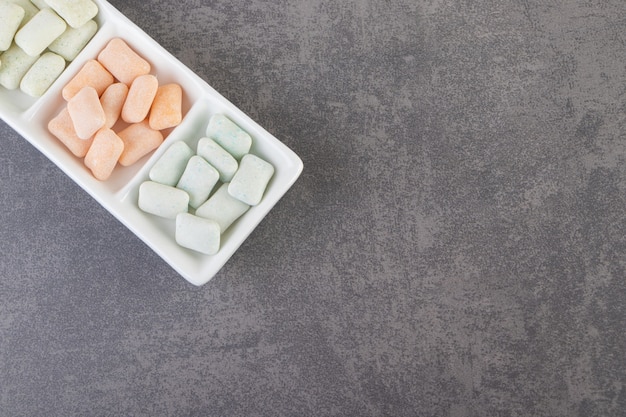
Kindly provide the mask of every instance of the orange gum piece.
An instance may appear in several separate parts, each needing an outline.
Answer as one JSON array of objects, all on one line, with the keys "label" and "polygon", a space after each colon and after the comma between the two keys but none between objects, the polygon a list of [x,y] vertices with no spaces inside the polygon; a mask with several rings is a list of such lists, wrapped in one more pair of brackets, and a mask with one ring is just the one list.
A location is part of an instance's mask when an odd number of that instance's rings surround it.
[{"label": "orange gum piece", "polygon": [[48,130],[62,143],[66,146],[71,153],[80,158],[84,157],[87,153],[92,143],[93,137],[86,140],[81,139],[77,136],[67,107],[63,107],[62,111],[48,123]]},{"label": "orange gum piece", "polygon": [[127,97],[122,110],[121,116],[124,121],[128,123],[138,123],[144,120],[147,116],[158,90],[158,79],[153,75],[148,74],[139,76],[133,81],[129,89]]},{"label": "orange gum piece", "polygon": [[87,86],[80,90],[67,104],[68,111],[73,122],[74,128],[78,137],[82,139],[88,139],[94,135],[98,130],[104,126],[106,120],[104,111],[100,102],[97,91],[93,87]]},{"label": "orange gum piece", "polygon": [[130,85],[136,77],[150,73],[151,67],[149,63],[135,52],[126,42],[118,38],[113,38],[100,53],[97,58],[100,63],[117,79],[125,84]]},{"label": "orange gum piece", "polygon": [[160,87],[158,89],[150,111],[149,123],[151,128],[155,130],[162,130],[167,128],[174,127],[181,123],[182,119],[182,88],[177,84],[168,84]]},{"label": "orange gum piece", "polygon": [[87,86],[93,87],[97,92],[99,96],[104,92],[106,88],[114,82],[113,76],[98,62],[95,60],[91,60],[86,62],[79,72],[74,76],[62,90],[62,96],[67,102],[82,89]]},{"label": "orange gum piece", "polygon": [[119,118],[128,93],[128,87],[123,83],[114,83],[109,86],[100,97],[101,104],[105,114],[106,121],[105,126],[109,128],[113,127]]},{"label": "orange gum piece", "polygon": [[113,171],[124,148],[124,142],[110,129],[105,127],[99,130],[94,137],[92,144],[84,159],[84,164],[91,170],[94,177],[99,180],[103,181],[109,178]]},{"label": "orange gum piece", "polygon": [[150,128],[147,120],[143,120],[142,122],[130,125],[118,134],[124,144],[124,150],[119,159],[119,163],[123,166],[128,166],[133,164],[141,158],[155,149],[163,142],[163,136],[161,132]]}]

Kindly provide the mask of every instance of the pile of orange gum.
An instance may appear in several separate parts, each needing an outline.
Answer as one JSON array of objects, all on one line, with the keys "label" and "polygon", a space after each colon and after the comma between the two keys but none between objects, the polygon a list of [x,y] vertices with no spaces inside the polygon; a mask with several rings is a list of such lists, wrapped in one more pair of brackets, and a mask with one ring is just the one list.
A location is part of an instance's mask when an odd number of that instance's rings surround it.
[{"label": "pile of orange gum", "polygon": [[131,165],[157,148],[164,140],[163,130],[177,126],[182,120],[182,89],[177,83],[159,85],[157,77],[151,74],[151,64],[139,55],[122,39],[116,38],[111,40],[95,59],[87,62],[62,90],[62,95],[67,104],[60,113],[49,122],[48,130],[66,146],[76,157],[84,158],[84,163],[98,180],[108,179],[118,163],[123,166]]}]

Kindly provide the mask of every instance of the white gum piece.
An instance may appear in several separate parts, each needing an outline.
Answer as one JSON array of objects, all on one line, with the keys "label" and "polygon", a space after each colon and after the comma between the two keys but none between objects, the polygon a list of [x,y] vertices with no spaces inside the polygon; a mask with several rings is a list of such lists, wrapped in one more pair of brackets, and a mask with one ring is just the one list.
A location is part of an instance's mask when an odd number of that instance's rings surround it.
[{"label": "white gum piece", "polygon": [[67,22],[69,26],[76,28],[80,27],[97,15],[98,11],[97,5],[92,0],[46,0],[46,3],[62,17]]},{"label": "white gum piece", "polygon": [[67,26],[64,20],[60,17],[51,9],[47,8],[41,10],[25,25],[15,34],[15,43],[29,55],[36,56],[40,54],[59,36],[65,31]]},{"label": "white gum piece", "polygon": [[193,150],[183,141],[178,141],[171,145],[156,162],[149,172],[149,176],[152,181],[171,186],[175,186],[177,184],[186,168],[188,162],[194,154]]},{"label": "white gum piece", "polygon": [[6,51],[10,47],[14,37],[25,15],[24,9],[16,4],[0,1],[0,51]]},{"label": "white gum piece", "polygon": [[178,214],[188,212],[189,195],[185,191],[169,186],[150,181],[145,181],[140,185],[138,202],[139,208],[145,212],[164,218],[175,219]]},{"label": "white gum piece", "polygon": [[35,62],[21,80],[20,89],[25,93],[36,98],[42,96],[63,71],[65,68],[65,60],[60,56],[52,52],[46,52]]},{"label": "white gum piece", "polygon": [[237,172],[230,183],[228,190],[230,195],[247,204],[254,206],[260,203],[266,188],[270,180],[274,173],[274,168],[271,164],[256,156],[251,154],[246,154],[242,159]]},{"label": "white gum piece", "polygon": [[187,213],[182,213],[177,215],[176,220],[176,225],[175,240],[181,246],[208,255],[214,255],[219,251],[220,245],[220,229],[218,224],[214,221],[209,219],[203,218]]},{"label": "white gum piece", "polygon": [[206,201],[219,179],[219,172],[205,160],[201,157],[196,155],[191,157],[176,187],[185,191],[189,194],[189,205],[195,209]]},{"label": "white gum piece", "polygon": [[221,114],[212,115],[206,130],[206,136],[212,139],[232,155],[235,159],[240,160],[244,155],[248,153],[251,147],[252,140],[249,134],[225,116]]},{"label": "white gum piece", "polygon": [[0,2],[6,2],[11,3],[17,5],[23,9],[25,13],[24,17],[20,25],[20,27],[24,26],[30,20],[38,13],[40,8],[35,5],[29,0],[5,0]]},{"label": "white gum piece", "polygon": [[56,53],[68,61],[73,61],[95,34],[98,29],[97,23],[93,20],[90,20],[82,26],[75,28],[70,26],[56,39],[47,47],[52,51]]},{"label": "white gum piece", "polygon": [[221,185],[209,199],[196,210],[195,215],[214,220],[219,224],[222,234],[240,217],[251,207],[233,197],[228,193],[228,182]]},{"label": "white gum piece", "polygon": [[235,158],[212,139],[208,138],[201,138],[198,143],[197,148],[197,154],[202,157],[214,167],[220,173],[220,182],[230,182],[238,168],[238,163]]},{"label": "white gum piece", "polygon": [[10,90],[14,90],[18,88],[23,77],[34,63],[38,60],[38,56],[31,56],[27,54],[20,48],[14,44],[0,56],[0,60],[2,61],[2,66],[0,66],[0,85],[1,85]]}]

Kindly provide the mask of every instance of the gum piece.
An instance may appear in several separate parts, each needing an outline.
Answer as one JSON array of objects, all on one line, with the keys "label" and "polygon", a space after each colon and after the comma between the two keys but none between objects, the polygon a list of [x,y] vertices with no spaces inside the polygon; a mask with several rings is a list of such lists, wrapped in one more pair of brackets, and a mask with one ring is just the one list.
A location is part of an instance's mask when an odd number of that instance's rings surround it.
[{"label": "gum piece", "polygon": [[219,251],[220,245],[220,233],[219,226],[216,222],[187,213],[181,213],[176,216],[176,225],[175,240],[180,246],[208,255],[214,255]]},{"label": "gum piece", "polygon": [[48,130],[62,143],[68,148],[71,153],[80,158],[84,157],[87,153],[92,143],[93,138],[86,140],[80,139],[76,134],[72,121],[66,106],[60,113],[48,123]]},{"label": "gum piece", "polygon": [[87,153],[84,160],[84,164],[91,170],[94,177],[99,180],[103,181],[109,178],[112,173],[123,150],[124,145],[121,139],[117,136],[115,132],[107,128],[101,128],[94,137],[92,144]]},{"label": "gum piece", "polygon": [[55,10],[71,27],[77,28],[83,25],[88,21],[94,18],[98,12],[98,7],[93,1],[89,0],[46,0],[47,5]]},{"label": "gum piece", "polygon": [[229,183],[223,183],[217,190],[205,203],[198,207],[195,213],[198,216],[214,220],[219,224],[221,233],[224,233],[232,224],[236,220],[244,214],[250,207],[250,206],[231,196],[228,192]]},{"label": "gum piece", "polygon": [[89,86],[93,87],[98,93],[99,96],[104,92],[106,88],[114,82],[113,76],[96,60],[88,60],[85,64],[79,71],[68,83],[62,90],[62,96],[67,101],[69,100],[84,87]]},{"label": "gum piece", "polygon": [[138,204],[139,208],[145,212],[161,217],[173,219],[180,213],[188,213],[189,196],[185,191],[169,186],[150,181],[145,181],[140,185],[139,190]]},{"label": "gum piece", "polygon": [[67,107],[78,137],[82,139],[87,139],[91,137],[104,126],[106,119],[105,114],[96,91],[93,87],[87,86],[81,90],[68,102]]},{"label": "gum piece", "polygon": [[154,75],[146,74],[137,77],[132,83],[129,89],[127,97],[122,110],[121,116],[124,121],[128,123],[138,123],[142,121],[146,118],[154,100],[158,87],[158,80]]},{"label": "gum piece", "polygon": [[2,61],[2,66],[0,66],[0,84],[9,90],[13,90],[18,88],[22,78],[39,57],[37,56],[34,57],[27,54],[20,48],[13,43],[10,48],[1,55],[0,58]]},{"label": "gum piece", "polygon": [[34,3],[29,0],[5,0],[4,2],[12,3],[19,6],[24,10],[25,14],[21,23],[20,28],[24,26],[29,21],[38,13],[40,8],[35,6]]},{"label": "gum piece", "polygon": [[25,13],[24,9],[18,5],[7,2],[0,2],[0,51],[5,51],[10,47],[14,37],[24,17]]},{"label": "gum piece", "polygon": [[89,20],[88,22],[78,28],[68,27],[63,34],[62,34],[49,45],[48,49],[58,54],[68,61],[73,61],[81,50],[83,49],[95,34],[98,28],[97,23],[93,20]]},{"label": "gum piece", "polygon": [[41,10],[15,34],[15,43],[29,55],[33,56],[37,56],[43,52],[53,41],[65,31],[67,26],[64,20],[55,13],[52,9],[47,8]]},{"label": "gum piece", "polygon": [[182,119],[182,90],[179,84],[168,84],[159,87],[150,110],[150,115],[149,122],[152,129],[159,130],[174,127],[181,123]]},{"label": "gum piece", "polygon": [[231,182],[228,189],[230,195],[247,204],[253,206],[258,205],[262,198],[268,183],[274,173],[274,168],[271,164],[252,154],[247,154],[242,159],[238,170]]},{"label": "gum piece", "polygon": [[119,159],[119,163],[123,166],[129,166],[133,164],[141,158],[157,148],[163,141],[163,136],[161,132],[150,129],[146,119],[142,122],[130,125],[119,133],[119,137],[124,141],[124,151]]},{"label": "gum piece", "polygon": [[225,116],[220,114],[215,114],[210,120],[206,132],[206,136],[212,139],[232,155],[235,159],[240,160],[244,155],[248,153],[251,147],[252,140],[249,134],[243,130],[237,125]]},{"label": "gum piece", "polygon": [[183,141],[178,141],[171,145],[156,162],[149,172],[149,176],[152,181],[172,186],[176,185],[180,179],[186,167],[189,160],[194,154],[193,150]]},{"label": "gum piece", "polygon": [[214,167],[215,167],[220,174],[220,181],[224,182],[230,182],[238,168],[238,164],[234,157],[220,146],[213,140],[209,138],[201,138],[198,143],[197,148],[197,154],[202,157]]},{"label": "gum piece", "polygon": [[100,53],[97,59],[114,77],[125,84],[130,85],[136,77],[150,73],[151,67],[149,63],[135,52],[126,42],[119,38],[113,38]]},{"label": "gum piece", "polygon": [[190,198],[189,205],[195,209],[206,201],[219,179],[219,175],[218,171],[201,157],[196,155],[191,157],[176,187],[182,189],[188,193]]},{"label": "gum piece", "polygon": [[113,83],[101,94],[100,99],[105,115],[106,120],[104,125],[109,128],[113,127],[118,120],[128,92],[128,87],[123,83]]},{"label": "gum piece", "polygon": [[34,63],[22,79],[20,85],[20,89],[25,93],[36,98],[42,96],[63,71],[65,68],[65,60],[60,56],[52,52],[46,52]]}]

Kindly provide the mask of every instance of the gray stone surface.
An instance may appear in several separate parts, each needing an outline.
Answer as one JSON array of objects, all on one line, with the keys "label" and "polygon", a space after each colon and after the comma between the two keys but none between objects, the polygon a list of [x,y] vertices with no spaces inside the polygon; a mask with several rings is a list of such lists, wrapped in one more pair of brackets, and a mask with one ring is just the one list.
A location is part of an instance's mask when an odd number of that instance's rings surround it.
[{"label": "gray stone surface", "polygon": [[376,0],[130,1],[113,0],[113,4],[216,89],[300,155],[306,167],[300,179],[213,280],[199,289],[189,284],[40,153],[2,122],[0,133],[0,416],[568,416],[626,416],[626,11],[623,0],[522,1]]}]

